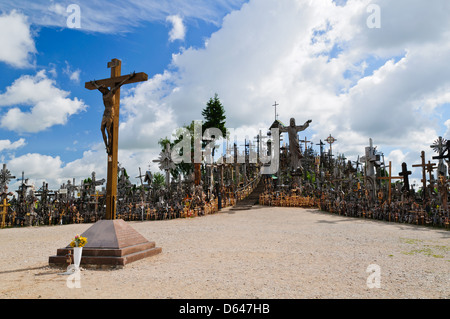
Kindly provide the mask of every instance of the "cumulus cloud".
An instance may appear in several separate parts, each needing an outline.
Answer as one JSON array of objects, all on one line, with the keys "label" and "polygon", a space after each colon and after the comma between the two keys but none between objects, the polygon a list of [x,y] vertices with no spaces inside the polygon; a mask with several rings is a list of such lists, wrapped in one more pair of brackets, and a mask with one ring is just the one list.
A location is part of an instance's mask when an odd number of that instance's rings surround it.
[{"label": "cumulus cloud", "polygon": [[[201,111],[210,97],[217,93],[225,107],[228,126],[237,129],[249,127],[259,128],[266,123],[267,127],[274,121],[273,100],[278,102],[279,119],[287,124],[291,116],[300,124],[311,118],[313,123],[305,134],[311,134],[315,144],[332,134],[338,141],[333,146],[333,151],[352,156],[363,155],[370,138],[395,166],[394,173],[398,173],[402,160],[414,165],[420,161],[420,150],[426,150],[428,157],[432,155],[429,144],[442,134],[443,123],[448,117],[450,81],[448,60],[450,56],[450,21],[448,15],[450,4],[447,0],[435,0],[429,4],[422,1],[352,0],[335,2],[330,0],[309,1],[305,0],[250,0],[239,9],[228,14],[224,19],[219,30],[212,34],[203,48],[187,48],[174,55],[169,69],[130,90],[125,90],[122,97],[119,147],[124,165],[142,165],[157,157],[159,139],[168,136],[176,128],[202,118]],[[382,22],[381,29],[367,27],[367,7],[371,3],[380,5]],[[198,14],[192,14],[193,5],[180,6],[180,14],[184,19],[209,15],[199,9],[210,7],[199,1]],[[87,160],[95,155],[87,152],[82,160],[73,164],[74,170]],[[244,1],[220,1],[221,5],[240,6]],[[175,11],[162,10],[161,22]],[[445,124],[449,135],[450,127],[448,120]]]},{"label": "cumulus cloud", "polygon": [[9,150],[9,151],[18,149],[26,145],[26,143],[25,139],[22,138],[14,142],[12,142],[9,140],[0,140],[0,152],[7,150]]},{"label": "cumulus cloud", "polygon": [[174,42],[176,40],[184,40],[186,32],[186,29],[183,20],[180,16],[176,15],[171,15],[166,18],[166,21],[170,22],[172,24],[172,28],[169,33],[169,40],[170,42]]},{"label": "cumulus cloud", "polygon": [[[38,72],[35,76],[25,75],[14,81],[12,85],[7,88],[5,93],[0,95],[0,107],[4,106],[10,107],[6,113],[0,116],[0,126],[9,130],[22,133],[26,132],[31,133],[35,133],[46,129],[54,125],[60,125],[65,124],[70,116],[85,110],[86,106],[83,101],[77,98],[71,99],[67,97],[71,93],[57,88],[54,80],[48,78],[44,70]],[[29,106],[30,111],[24,111],[17,105],[24,105]]]},{"label": "cumulus cloud", "polygon": [[[188,48],[173,56],[171,71],[155,77],[152,84],[142,84],[127,97],[126,103],[133,106],[134,115],[122,127],[124,134],[136,139],[141,134],[150,139],[164,136],[148,134],[151,128],[146,126],[146,121],[136,116],[141,113],[157,118],[150,110],[164,109],[169,119],[161,122],[173,129],[201,117],[201,112],[209,98],[218,92],[227,114],[227,126],[237,128],[252,126],[260,128],[261,123],[271,124],[274,120],[273,101],[279,102],[279,119],[286,123],[294,116],[299,124],[311,118],[313,122],[306,133],[312,134],[316,144],[331,134],[338,139],[332,150],[355,157],[362,154],[371,137],[378,148],[396,160],[407,159],[414,163],[420,156],[420,150],[429,150],[429,143],[436,138],[442,125],[439,120],[446,114],[442,109],[449,101],[450,82],[448,60],[450,53],[449,36],[450,22],[444,13],[450,11],[450,2],[443,0],[436,0],[431,6],[419,1],[362,1],[350,0],[339,5],[330,0],[312,1],[288,1],[259,0],[250,1],[224,18],[221,28],[209,38],[204,48]],[[381,7],[382,28],[369,29],[367,6],[372,3]],[[164,92],[155,99],[154,92]]]},{"label": "cumulus cloud", "polygon": [[3,13],[0,17],[0,37],[0,42],[2,46],[0,50],[0,61],[17,68],[24,68],[32,66],[32,58],[36,51],[35,44],[30,29],[30,25],[26,16],[13,10],[9,14]]},{"label": "cumulus cloud", "polygon": [[69,63],[66,60],[66,66],[63,71],[69,78],[72,81],[76,83],[79,83],[80,81],[80,77],[81,71],[80,69],[72,70],[72,69]]}]

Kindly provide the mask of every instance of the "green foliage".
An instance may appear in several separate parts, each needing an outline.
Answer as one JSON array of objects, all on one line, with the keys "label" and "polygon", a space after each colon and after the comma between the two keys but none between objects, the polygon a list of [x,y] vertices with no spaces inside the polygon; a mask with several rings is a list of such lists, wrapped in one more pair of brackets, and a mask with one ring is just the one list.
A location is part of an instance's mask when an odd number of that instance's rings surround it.
[{"label": "green foliage", "polygon": [[152,183],[154,187],[158,189],[164,186],[165,184],[165,178],[163,174],[158,172],[153,175],[153,181]]},{"label": "green foliage", "polygon": [[203,132],[208,128],[217,128],[221,130],[224,138],[226,135],[226,129],[225,125],[226,121],[225,110],[219,98],[217,92],[214,97],[209,100],[206,107],[202,112],[202,116],[204,117]]}]

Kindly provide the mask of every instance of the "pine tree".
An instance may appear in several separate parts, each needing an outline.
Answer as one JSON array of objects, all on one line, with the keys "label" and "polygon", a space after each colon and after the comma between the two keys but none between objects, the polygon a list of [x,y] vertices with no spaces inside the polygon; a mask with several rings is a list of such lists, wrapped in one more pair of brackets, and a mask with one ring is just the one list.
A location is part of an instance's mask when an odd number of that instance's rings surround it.
[{"label": "pine tree", "polygon": [[225,122],[226,118],[225,114],[225,110],[219,98],[217,92],[214,97],[209,100],[205,109],[203,109],[202,114],[204,118],[203,129],[203,133],[208,128],[217,128],[221,130],[224,138],[226,135],[226,131]]}]

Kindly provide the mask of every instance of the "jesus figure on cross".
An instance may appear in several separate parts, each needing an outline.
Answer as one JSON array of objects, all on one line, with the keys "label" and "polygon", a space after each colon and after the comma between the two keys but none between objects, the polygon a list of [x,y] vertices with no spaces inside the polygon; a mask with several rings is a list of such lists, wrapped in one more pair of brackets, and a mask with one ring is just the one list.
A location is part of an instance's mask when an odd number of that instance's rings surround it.
[{"label": "jesus figure on cross", "polygon": [[[113,124],[114,119],[115,115],[114,107],[115,103],[115,94],[118,89],[126,82],[135,76],[135,71],[125,79],[114,87],[110,89],[105,85],[98,85],[95,80],[90,82],[103,94],[103,100],[105,108],[101,124],[101,130],[108,155],[111,155],[112,149],[111,144],[111,140]],[[106,132],[108,135],[107,137]]]},{"label": "jesus figure on cross", "polygon": [[280,132],[288,132],[289,142],[290,163],[290,167],[293,171],[298,169],[300,165],[299,160],[300,162],[301,154],[299,145],[299,141],[297,133],[304,130],[308,128],[312,120],[308,120],[304,125],[297,126],[294,118],[290,118],[290,124],[288,127],[280,126]]}]

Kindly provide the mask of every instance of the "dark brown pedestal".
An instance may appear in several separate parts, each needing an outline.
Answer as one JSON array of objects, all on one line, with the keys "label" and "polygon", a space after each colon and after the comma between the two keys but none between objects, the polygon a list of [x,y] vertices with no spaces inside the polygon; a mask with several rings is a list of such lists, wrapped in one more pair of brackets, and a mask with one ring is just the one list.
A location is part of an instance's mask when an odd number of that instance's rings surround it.
[{"label": "dark brown pedestal", "polygon": [[[95,268],[116,267],[120,268],[131,262],[155,255],[161,253],[162,249],[160,247],[156,247],[154,242],[149,241],[135,230],[123,220],[100,220],[80,236],[86,237],[88,242],[83,248],[80,266],[87,268]],[[49,266],[68,266],[67,259],[67,255],[72,248],[68,246],[57,250],[57,256],[49,256]]]}]

